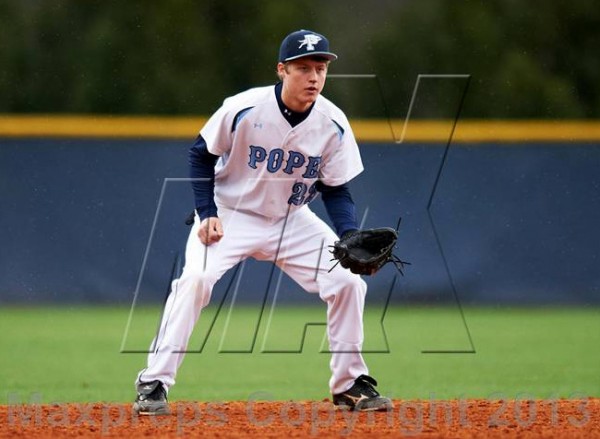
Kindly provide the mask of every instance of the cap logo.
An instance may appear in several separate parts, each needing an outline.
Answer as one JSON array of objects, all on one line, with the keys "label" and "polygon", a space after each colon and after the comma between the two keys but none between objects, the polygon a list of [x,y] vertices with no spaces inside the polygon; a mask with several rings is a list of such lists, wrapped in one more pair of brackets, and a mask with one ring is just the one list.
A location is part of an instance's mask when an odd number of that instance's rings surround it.
[{"label": "cap logo", "polygon": [[306,49],[307,51],[311,51],[315,49],[315,46],[322,38],[316,35],[312,34],[308,34],[306,35],[305,35],[303,40],[297,40],[302,44],[297,48],[301,49],[301,48],[306,45]]}]

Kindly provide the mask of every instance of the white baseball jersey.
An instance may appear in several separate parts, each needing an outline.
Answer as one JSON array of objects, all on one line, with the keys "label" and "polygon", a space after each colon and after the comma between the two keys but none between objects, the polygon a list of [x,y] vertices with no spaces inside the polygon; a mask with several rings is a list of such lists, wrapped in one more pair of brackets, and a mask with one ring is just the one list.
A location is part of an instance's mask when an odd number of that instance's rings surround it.
[{"label": "white baseball jersey", "polygon": [[362,171],[363,167],[356,141],[347,119],[342,111],[326,98],[319,96],[309,116],[293,128],[280,112],[273,85],[248,90],[225,100],[222,106],[209,120],[200,132],[206,142],[209,152],[220,157],[215,168],[215,202],[219,205],[268,217],[283,217],[290,211],[309,203],[317,194],[315,184],[318,179],[327,186],[336,186],[346,183]]}]

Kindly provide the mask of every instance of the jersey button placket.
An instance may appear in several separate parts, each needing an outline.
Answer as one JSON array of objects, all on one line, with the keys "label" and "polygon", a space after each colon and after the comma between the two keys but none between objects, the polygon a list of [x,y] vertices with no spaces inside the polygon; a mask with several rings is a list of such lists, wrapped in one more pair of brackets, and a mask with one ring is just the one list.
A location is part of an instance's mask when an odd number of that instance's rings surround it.
[{"label": "jersey button placket", "polygon": [[291,130],[288,134],[284,139],[282,148],[285,150],[288,150],[296,135],[294,130]]}]

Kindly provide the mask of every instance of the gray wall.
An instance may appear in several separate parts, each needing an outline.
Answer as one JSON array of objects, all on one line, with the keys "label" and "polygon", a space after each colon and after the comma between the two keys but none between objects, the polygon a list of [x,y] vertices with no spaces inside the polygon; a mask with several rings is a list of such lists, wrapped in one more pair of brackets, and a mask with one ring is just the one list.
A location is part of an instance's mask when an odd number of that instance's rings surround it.
[{"label": "gray wall", "polygon": [[[391,301],[439,303],[455,301],[451,280],[462,304],[600,304],[600,145],[596,144],[463,144],[451,146],[430,211],[449,271],[449,278],[426,208],[445,147],[434,144],[410,144],[406,145],[362,144],[361,149],[366,170],[351,185],[360,218],[368,208],[365,227],[395,226],[399,216],[403,218],[397,254],[412,263],[392,289]],[[0,303],[131,303],[137,286],[160,195],[165,188],[139,292],[140,303],[163,301],[176,255],[182,252],[189,229],[182,223],[194,204],[189,183],[173,181],[164,184],[165,178],[187,177],[187,151],[190,141],[67,139],[0,139],[0,240]],[[257,301],[265,294],[271,269],[269,264],[249,261],[245,269],[239,300]],[[390,265],[368,281],[372,297],[386,297],[396,273]],[[310,300],[291,281],[284,279],[279,300],[297,301]],[[219,284],[215,294],[224,294],[233,275],[233,270]],[[321,200],[311,204],[318,213],[324,214]]]}]

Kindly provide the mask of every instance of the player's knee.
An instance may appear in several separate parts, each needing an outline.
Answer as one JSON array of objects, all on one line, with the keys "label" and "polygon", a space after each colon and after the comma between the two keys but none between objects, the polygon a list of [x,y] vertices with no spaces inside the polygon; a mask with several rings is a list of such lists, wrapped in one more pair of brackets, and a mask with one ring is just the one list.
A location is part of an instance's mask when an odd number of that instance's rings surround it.
[{"label": "player's knee", "polygon": [[335,291],[334,295],[340,300],[345,300],[345,298],[354,299],[360,298],[363,301],[367,291],[367,285],[360,276],[354,275],[347,271],[341,278],[337,279]]},{"label": "player's knee", "polygon": [[214,270],[192,267],[185,267],[184,271],[183,276],[187,276],[191,278],[194,282],[204,284],[208,284],[213,285],[217,280],[216,276],[213,271]]},{"label": "player's knee", "polygon": [[345,291],[351,291],[355,294],[357,293],[364,296],[367,290],[367,285],[365,281],[361,277],[357,275],[347,276],[346,285]]},{"label": "player's knee", "polygon": [[211,271],[194,269],[184,270],[181,280],[185,282],[189,285],[189,291],[193,291],[203,303],[205,305],[208,303],[213,287],[217,280],[215,275]]}]

